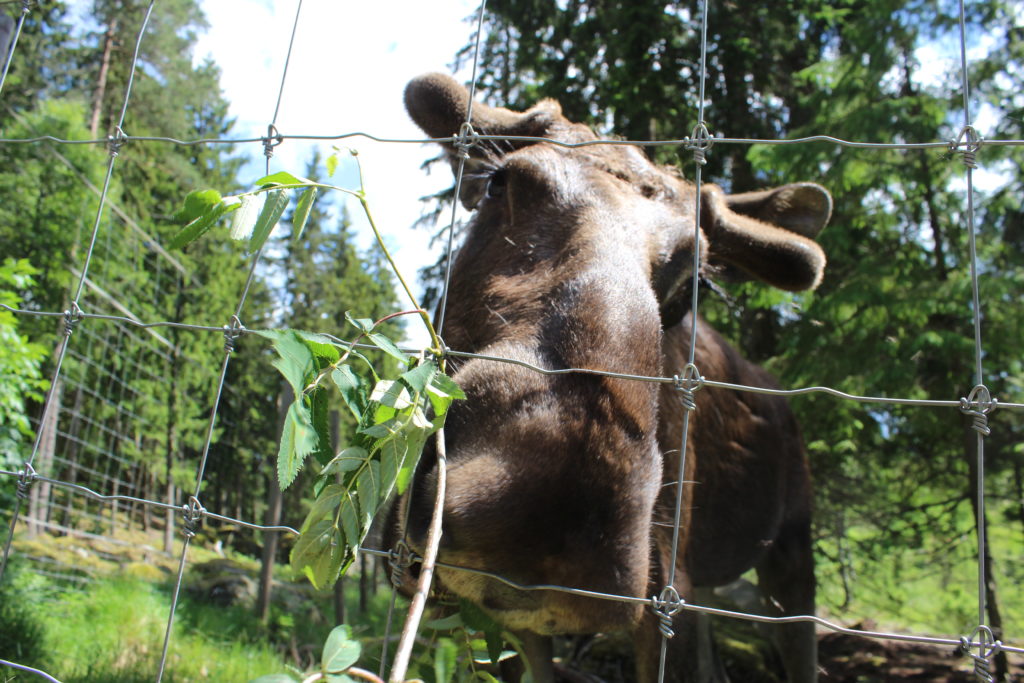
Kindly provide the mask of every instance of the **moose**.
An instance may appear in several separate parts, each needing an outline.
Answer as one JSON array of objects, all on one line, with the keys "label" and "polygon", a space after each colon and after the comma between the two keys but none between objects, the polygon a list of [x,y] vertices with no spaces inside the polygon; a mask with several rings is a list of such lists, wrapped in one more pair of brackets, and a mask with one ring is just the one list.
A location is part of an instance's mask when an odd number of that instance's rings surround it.
[{"label": "moose", "polygon": [[[658,616],[648,605],[524,587],[557,586],[645,599],[662,592],[675,562],[674,589],[691,603],[696,589],[727,584],[754,567],[767,606],[775,615],[813,615],[815,586],[810,529],[810,479],[798,425],[785,400],[775,395],[705,386],[695,392],[683,473],[679,469],[683,414],[677,385],[583,372],[544,374],[527,367],[603,371],[646,377],[673,377],[688,363],[692,327],[696,325],[695,365],[702,378],[757,387],[777,387],[769,373],[749,362],[691,308],[695,247],[700,255],[697,275],[753,278],[790,292],[817,287],[826,259],[815,238],[831,216],[831,196],[819,185],[804,183],[730,196],[714,185],[702,186],[700,216],[696,216],[696,189],[671,168],[657,167],[634,145],[563,146],[532,139],[478,139],[468,150],[460,201],[476,212],[452,266],[443,338],[450,349],[518,361],[514,365],[482,358],[448,358],[467,399],[450,410],[446,430],[447,488],[435,591],[471,601],[521,639],[534,681],[553,680],[550,635],[632,632],[638,681],[657,680],[661,642]],[[409,114],[428,136],[442,139],[454,167],[463,151],[456,136],[471,104],[468,91],[449,76],[431,73],[411,81],[404,95]],[[557,101],[545,100],[523,112],[473,103],[471,126],[480,135],[585,143],[598,139],[589,127],[566,120]],[[396,503],[387,534],[393,541],[403,533],[412,549],[422,553],[436,490],[437,451],[427,446],[406,497]],[[781,658],[790,681],[811,681],[817,677],[814,625],[796,621],[777,627]],[[684,609],[674,616],[666,666],[668,680],[697,681],[697,616]],[[677,554],[671,555],[676,481],[685,481]]]}]

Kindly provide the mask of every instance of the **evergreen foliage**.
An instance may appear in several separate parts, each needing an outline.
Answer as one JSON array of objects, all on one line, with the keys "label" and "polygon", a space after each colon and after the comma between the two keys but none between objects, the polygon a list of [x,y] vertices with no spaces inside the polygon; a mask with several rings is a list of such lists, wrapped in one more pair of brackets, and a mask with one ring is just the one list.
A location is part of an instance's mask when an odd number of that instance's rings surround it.
[{"label": "evergreen foliage", "polygon": [[[803,179],[821,183],[834,194],[833,220],[820,239],[830,259],[824,282],[814,294],[799,296],[771,292],[753,283],[724,283],[728,299],[706,294],[700,309],[750,357],[771,367],[788,387],[826,385],[859,395],[951,400],[967,396],[976,382],[964,165],[947,150],[864,150],[816,143],[790,146],[721,144],[712,147],[704,178],[737,192]],[[793,138],[823,134],[860,142],[928,142],[957,139],[964,122],[955,2],[827,2],[812,0],[787,3],[710,3],[706,122],[712,134],[732,138]],[[818,573],[827,607],[878,619],[875,608],[893,613],[903,605],[891,587],[937,573],[943,586],[966,584],[928,614],[934,629],[969,632],[976,617],[976,598],[971,598],[970,545],[961,542],[982,520],[974,518],[975,434],[958,410],[843,402],[821,394],[795,399],[811,457],[817,492]],[[700,47],[699,6],[694,2],[495,2],[489,3],[480,84],[489,102],[521,109],[546,96],[560,100],[567,116],[628,139],[679,139],[690,135],[696,120]],[[1000,175],[975,196],[985,383],[1002,402],[1024,398],[1020,345],[1024,315],[1021,308],[1021,148],[982,147],[980,165]],[[972,112],[997,122],[988,138],[1021,138],[1022,105],[1020,4],[970,1],[967,5],[968,46],[971,50]],[[988,581],[989,624],[999,631],[1001,600],[1008,600],[1018,621],[1021,607],[1012,593],[996,594],[996,579],[1019,581],[1012,559],[1022,550],[1022,413],[1005,409],[993,416],[993,435],[985,440],[989,513],[1014,531],[995,535]],[[658,147],[650,153],[692,175],[692,160]],[[922,55],[949,56],[950,70],[938,72]],[[462,64],[472,56],[469,44],[456,59]]]}]

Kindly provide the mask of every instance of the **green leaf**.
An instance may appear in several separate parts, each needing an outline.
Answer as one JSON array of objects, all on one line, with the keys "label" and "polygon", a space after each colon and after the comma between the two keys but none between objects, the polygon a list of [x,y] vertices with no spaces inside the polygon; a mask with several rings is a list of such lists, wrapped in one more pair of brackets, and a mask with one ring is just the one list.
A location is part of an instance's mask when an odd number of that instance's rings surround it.
[{"label": "green leaf", "polygon": [[317,365],[313,354],[308,344],[293,330],[264,330],[254,332],[265,338],[272,340],[274,349],[279,356],[272,363],[290,384],[295,396],[300,396],[304,390],[315,378]]},{"label": "green leaf", "polygon": [[338,388],[347,406],[358,422],[360,422],[367,407],[367,401],[363,387],[362,381],[352,370],[350,366],[344,365],[331,372],[332,380]]},{"label": "green leaf", "polygon": [[289,407],[285,420],[278,456],[278,478],[282,490],[288,487],[294,480],[303,465],[305,458],[317,448],[317,434],[312,422],[312,416],[302,400],[297,400]]},{"label": "green leaf", "polygon": [[324,488],[320,495],[314,502],[309,511],[301,529],[303,534],[313,525],[327,517],[333,517],[341,501],[345,494],[345,487],[339,484],[332,484]]},{"label": "green leaf", "polygon": [[344,535],[343,545],[355,549],[362,539],[362,527],[359,522],[359,511],[352,491],[346,490],[341,500],[338,513],[341,524],[340,527]]},{"label": "green leaf", "polygon": [[280,171],[273,174],[262,177],[254,183],[259,187],[263,187],[277,185],[289,185],[314,184],[314,181],[306,178],[299,177],[284,171]]},{"label": "green leaf", "polygon": [[370,461],[357,478],[357,491],[360,507],[363,512],[363,525],[368,526],[377,510],[379,498],[380,463],[376,461]]},{"label": "green leaf", "polygon": [[311,187],[303,192],[298,201],[292,218],[293,228],[292,244],[297,244],[300,239],[317,195],[317,188]]},{"label": "green leaf", "polygon": [[333,177],[333,176],[337,169],[339,162],[337,155],[337,153],[333,153],[325,160],[326,167],[329,177]]},{"label": "green leaf", "polygon": [[283,190],[277,190],[268,192],[266,200],[254,227],[250,238],[249,249],[250,253],[256,253],[264,244],[283,214],[289,202],[289,194]]},{"label": "green leaf", "polygon": [[437,365],[432,361],[426,361],[415,368],[407,372],[400,376],[400,380],[408,386],[415,392],[420,394],[426,391],[428,386],[434,380],[434,375],[438,373]]},{"label": "green leaf", "polygon": [[269,675],[264,675],[250,681],[250,683],[293,683],[302,679],[286,674],[267,674]]},{"label": "green leaf", "polygon": [[387,380],[381,380],[376,384],[370,397],[371,401],[376,401],[386,406],[399,410],[404,409],[412,405],[412,399],[406,386],[397,381]]},{"label": "green leaf", "polygon": [[328,391],[324,387],[319,387],[309,395],[311,420],[315,433],[317,442],[313,454],[322,466],[331,460],[332,454],[329,411],[330,412]]},{"label": "green leaf", "polygon": [[295,571],[304,573],[316,589],[321,590],[333,584],[346,565],[351,563],[352,558],[342,541],[340,532],[330,519],[322,519],[302,534],[293,549],[291,556],[291,566]]},{"label": "green leaf", "polygon": [[185,225],[190,223],[208,212],[221,202],[222,198],[218,191],[210,189],[193,191],[186,196],[183,207],[171,217],[172,223]]},{"label": "green leaf", "polygon": [[432,394],[443,397],[448,397],[460,400],[465,400],[466,396],[457,383],[447,375],[443,373],[438,373],[433,376],[427,391]]},{"label": "green leaf", "polygon": [[435,630],[450,630],[464,626],[461,615],[456,612],[446,617],[429,621],[423,624],[424,628]]},{"label": "green leaf", "polygon": [[334,457],[324,468],[321,472],[321,476],[326,476],[348,472],[358,469],[366,460],[369,455],[366,449],[356,446],[352,446],[343,450]]},{"label": "green leaf", "polygon": [[450,683],[454,677],[456,670],[458,647],[452,639],[448,638],[442,638],[436,644],[434,650],[434,674],[436,683]]},{"label": "green leaf", "polygon": [[337,344],[333,342],[330,338],[322,334],[308,332],[300,330],[293,330],[294,334],[306,345],[316,358],[321,359],[326,362],[321,363],[321,367],[335,363],[340,359],[341,353]]},{"label": "green leaf", "polygon": [[224,215],[239,208],[240,204],[228,205],[220,202],[187,225],[169,241],[168,246],[173,249],[180,248],[196,240],[204,234]]},{"label": "green leaf", "polygon": [[493,663],[497,664],[501,656],[503,648],[502,630],[500,626],[476,604],[468,600],[460,599],[459,604],[460,613],[467,628],[484,634],[487,645],[488,653]]},{"label": "green leaf", "polygon": [[380,333],[369,333],[365,336],[376,346],[389,355],[395,358],[400,362],[404,364],[409,362],[409,355],[400,350],[388,337]]},{"label": "green leaf", "polygon": [[374,327],[374,321],[370,319],[356,319],[351,316],[350,312],[345,313],[346,320],[364,334],[370,333]]},{"label": "green leaf", "polygon": [[324,674],[337,674],[346,670],[358,661],[361,651],[360,643],[353,639],[349,625],[339,625],[334,628],[329,635],[324,645],[321,663],[321,669]]},{"label": "green leaf", "polygon": [[255,196],[251,195],[238,196],[238,208],[232,217],[230,232],[230,238],[237,240],[242,240],[250,237],[258,215],[257,211],[258,203]]}]

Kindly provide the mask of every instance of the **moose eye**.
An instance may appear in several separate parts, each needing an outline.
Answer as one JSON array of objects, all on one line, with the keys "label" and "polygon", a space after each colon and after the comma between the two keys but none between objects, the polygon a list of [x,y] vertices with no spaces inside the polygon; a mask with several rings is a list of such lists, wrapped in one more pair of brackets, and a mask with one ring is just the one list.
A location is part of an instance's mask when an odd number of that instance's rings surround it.
[{"label": "moose eye", "polygon": [[504,196],[507,183],[506,178],[506,173],[504,169],[496,169],[491,175],[487,182],[486,195],[490,198],[499,198]]}]

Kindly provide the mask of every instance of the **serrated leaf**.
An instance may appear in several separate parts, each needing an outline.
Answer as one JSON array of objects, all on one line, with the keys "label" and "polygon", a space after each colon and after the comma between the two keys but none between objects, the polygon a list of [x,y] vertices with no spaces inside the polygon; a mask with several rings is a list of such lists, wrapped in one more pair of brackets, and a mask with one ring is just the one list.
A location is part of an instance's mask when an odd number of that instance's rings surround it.
[{"label": "serrated leaf", "polygon": [[429,621],[423,624],[424,628],[435,630],[450,630],[464,626],[461,615],[457,612],[446,617]]},{"label": "serrated leaf", "polygon": [[290,559],[290,563],[293,569],[300,572],[314,564],[320,556],[329,551],[332,537],[335,531],[333,519],[320,519],[304,528],[292,549]]},{"label": "serrated leaf", "polygon": [[486,641],[488,653],[493,664],[497,664],[501,657],[503,649],[502,628],[496,622],[479,607],[468,600],[459,599],[460,613],[466,625],[470,629],[483,633]]},{"label": "serrated leaf", "polygon": [[173,249],[180,248],[196,240],[204,234],[222,217],[228,213],[239,208],[239,204],[228,205],[220,203],[211,208],[186,226],[169,241],[168,247]]},{"label": "serrated leaf", "polygon": [[396,484],[403,454],[396,448],[390,447],[380,449],[380,480],[381,484],[380,488],[382,497],[387,497]]},{"label": "serrated leaf", "polygon": [[260,336],[273,340],[273,349],[277,352],[278,356],[271,364],[280,371],[291,386],[295,396],[301,396],[304,389],[315,377],[316,365],[313,354],[308,347],[293,331],[287,330],[257,331]]},{"label": "serrated leaf", "polygon": [[362,385],[362,381],[352,370],[349,366],[344,365],[331,372],[332,380],[338,388],[346,405],[357,421],[361,421],[363,414],[367,407],[367,400]]},{"label": "serrated leaf", "polygon": [[275,190],[268,193],[265,202],[253,229],[249,244],[249,253],[256,253],[264,244],[283,214],[289,202],[289,194],[283,190]]},{"label": "serrated leaf", "polygon": [[404,364],[409,363],[409,355],[400,350],[388,337],[380,333],[368,333],[366,336],[373,344],[386,353]]},{"label": "serrated leaf", "polygon": [[363,525],[368,526],[377,510],[379,501],[379,489],[380,463],[376,461],[369,461],[365,469],[359,474],[356,484],[358,498],[360,507],[363,513]]},{"label": "serrated leaf", "polygon": [[355,664],[358,660],[361,652],[361,647],[358,641],[353,639],[349,625],[339,625],[334,628],[329,635],[324,645],[321,662],[321,669],[324,674],[339,674]]},{"label": "serrated leaf", "polygon": [[396,418],[392,418],[383,422],[358,429],[358,432],[377,439],[384,439],[393,436],[398,433],[401,427],[399,422]]},{"label": "serrated leaf", "polygon": [[352,316],[350,312],[346,312],[345,315],[347,321],[361,332],[363,333],[367,333],[371,332],[374,326],[374,321],[370,319],[362,318],[357,319]]},{"label": "serrated leaf", "polygon": [[171,219],[176,224],[186,224],[190,223],[204,214],[220,203],[222,199],[220,193],[215,190],[208,189],[206,190],[197,190],[189,193],[186,197],[182,208],[173,215]]},{"label": "serrated leaf", "polygon": [[362,539],[361,528],[359,521],[359,511],[352,491],[346,490],[344,495],[341,500],[339,508],[338,515],[340,522],[340,527],[344,535],[343,543],[347,547],[356,548]]},{"label": "serrated leaf", "polygon": [[299,177],[284,171],[280,171],[263,177],[254,182],[259,187],[264,187],[270,185],[284,185],[311,184],[315,182],[306,178]]},{"label": "serrated leaf", "polygon": [[433,664],[435,679],[435,683],[450,683],[454,677],[456,670],[458,647],[450,638],[442,638],[436,644],[434,650],[434,660]]},{"label": "serrated leaf", "polygon": [[290,406],[286,415],[278,456],[278,478],[282,490],[288,487],[294,480],[301,468],[306,457],[317,448],[317,436],[312,421],[312,417],[301,400],[295,402]]},{"label": "serrated leaf", "polygon": [[333,451],[331,447],[329,394],[323,387],[319,387],[309,395],[311,420],[316,435],[316,446],[312,454],[322,466],[331,460]]},{"label": "serrated leaf", "polygon": [[230,232],[231,239],[240,240],[247,239],[251,234],[258,215],[257,210],[259,203],[254,195],[243,195],[238,198],[238,207],[232,217]]},{"label": "serrated leaf", "polygon": [[355,470],[365,462],[369,454],[365,449],[357,446],[353,446],[345,449],[338,453],[324,468],[321,472],[321,476],[327,476],[337,474],[341,474]]},{"label": "serrated leaf", "polygon": [[420,406],[416,406],[412,413],[411,422],[412,427],[424,430],[433,430],[433,423],[429,420],[426,417]]},{"label": "serrated leaf", "polygon": [[370,397],[371,401],[375,401],[396,410],[402,410],[412,405],[412,399],[406,386],[398,381],[386,380],[380,380],[376,385],[373,390]]},{"label": "serrated leaf", "polygon": [[317,188],[311,187],[303,192],[298,201],[292,218],[293,228],[292,244],[296,244],[300,239],[312,209],[317,193]]},{"label": "serrated leaf", "polygon": [[313,354],[317,358],[327,362],[321,364],[322,367],[336,362],[340,359],[341,353],[337,345],[330,338],[325,335],[298,330],[293,330],[294,335],[302,341]]},{"label": "serrated leaf", "polygon": [[432,377],[429,387],[427,389],[428,392],[439,396],[462,400],[466,400],[466,395],[455,381],[446,374],[439,372]]},{"label": "serrated leaf", "polygon": [[437,365],[432,361],[427,361],[401,375],[399,379],[417,393],[423,393],[433,380],[434,375],[438,373]]},{"label": "serrated leaf", "polygon": [[321,494],[314,502],[309,511],[301,529],[302,534],[305,534],[307,530],[325,518],[333,518],[338,507],[345,494],[345,488],[339,484],[331,484],[324,488]]}]

